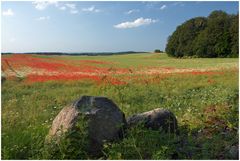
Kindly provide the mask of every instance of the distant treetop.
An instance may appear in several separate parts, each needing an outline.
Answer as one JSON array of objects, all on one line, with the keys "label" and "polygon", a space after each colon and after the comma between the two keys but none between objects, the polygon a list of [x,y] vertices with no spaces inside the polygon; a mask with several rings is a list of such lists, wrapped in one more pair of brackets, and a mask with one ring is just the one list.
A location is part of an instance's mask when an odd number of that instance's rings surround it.
[{"label": "distant treetop", "polygon": [[155,53],[162,53],[164,52],[159,49],[155,49],[154,52]]}]

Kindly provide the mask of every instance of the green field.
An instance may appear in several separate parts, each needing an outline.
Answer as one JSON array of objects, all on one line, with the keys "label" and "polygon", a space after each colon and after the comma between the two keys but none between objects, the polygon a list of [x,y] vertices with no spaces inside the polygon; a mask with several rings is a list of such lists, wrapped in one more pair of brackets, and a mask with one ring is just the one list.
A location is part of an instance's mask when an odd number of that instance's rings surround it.
[{"label": "green field", "polygon": [[[138,54],[103,56],[34,56],[46,59],[69,60],[75,61],[84,60],[100,60],[114,63],[114,67],[128,68],[161,67],[205,69],[213,69],[221,72],[221,74],[178,74],[174,73],[163,78],[155,82],[137,82],[134,80],[130,80],[125,84],[121,85],[105,84],[97,84],[89,80],[69,81],[61,82],[55,81],[28,83],[23,79],[8,79],[2,83],[2,159],[94,159],[88,156],[84,151],[84,147],[79,147],[75,149],[70,148],[66,145],[59,145],[56,151],[52,152],[48,147],[44,146],[44,141],[53,120],[62,108],[76,99],[83,95],[105,96],[113,100],[125,114],[127,117],[134,114],[154,109],[159,107],[171,110],[176,116],[178,121],[180,134],[165,134],[159,131],[155,131],[143,128],[141,126],[127,131],[128,134],[122,141],[105,145],[103,151],[103,156],[95,159],[237,159],[239,139],[238,128],[239,87],[238,62],[238,58],[211,58],[177,59],[168,57],[166,54],[148,54]],[[112,65],[105,64],[101,65],[111,67]]]},{"label": "green field", "polygon": [[186,59],[173,59],[175,58],[170,59],[166,54],[143,53],[142,53],[137,54],[116,55],[108,56],[43,56],[35,55],[38,57],[46,58],[50,58],[66,60],[76,60],[74,61],[83,60],[97,60],[104,61],[115,62],[117,67],[127,67],[131,68],[138,67],[150,67],[154,66],[159,67],[165,67],[186,68],[201,68],[218,67],[222,67],[226,68],[231,67],[238,66],[238,59],[236,58],[208,58]]}]

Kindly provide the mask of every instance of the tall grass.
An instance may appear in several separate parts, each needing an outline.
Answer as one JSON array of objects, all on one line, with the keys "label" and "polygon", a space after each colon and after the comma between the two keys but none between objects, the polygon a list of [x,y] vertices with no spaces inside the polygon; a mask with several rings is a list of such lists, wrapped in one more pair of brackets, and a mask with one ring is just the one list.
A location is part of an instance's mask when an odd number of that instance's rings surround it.
[{"label": "tall grass", "polygon": [[105,145],[103,151],[104,155],[99,159],[206,159],[234,159],[234,156],[228,150],[233,146],[238,145],[238,74],[233,71],[226,71],[221,75],[184,75],[174,74],[170,76],[153,83],[147,81],[143,82],[128,81],[127,84],[121,85],[102,84],[98,85],[90,81],[51,82],[39,83],[26,83],[25,81],[13,80],[8,80],[2,84],[2,159],[70,159],[77,158],[82,159],[86,158],[91,159],[91,156],[80,155],[74,151],[70,154],[66,151],[54,154],[48,153],[44,145],[44,141],[53,120],[60,110],[69,103],[82,95],[99,95],[108,97],[114,101],[128,117],[133,114],[147,111],[160,107],[170,109],[176,116],[179,123],[180,135],[170,135],[157,131],[147,130],[140,126],[127,131],[128,135],[120,142]]}]

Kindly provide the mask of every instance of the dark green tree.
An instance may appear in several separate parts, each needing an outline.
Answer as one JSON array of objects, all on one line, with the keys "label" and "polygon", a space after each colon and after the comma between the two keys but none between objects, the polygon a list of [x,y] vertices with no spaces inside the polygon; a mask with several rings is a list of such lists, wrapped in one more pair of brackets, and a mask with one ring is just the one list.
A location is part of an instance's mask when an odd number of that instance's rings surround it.
[{"label": "dark green tree", "polygon": [[229,29],[230,35],[230,39],[231,51],[231,55],[229,56],[234,57],[238,57],[239,47],[239,14],[235,15],[234,15],[230,18],[232,19],[231,24]]},{"label": "dark green tree", "polygon": [[206,32],[207,39],[208,41],[207,50],[211,50],[206,52],[211,55],[207,55],[207,57],[226,57],[229,53],[230,55],[230,38],[229,31],[230,23],[230,19],[228,14],[222,11],[213,11],[209,16],[208,18],[207,27],[203,32]]},{"label": "dark green tree", "polygon": [[155,49],[154,52],[155,53],[164,53],[159,49]]},{"label": "dark green tree", "polygon": [[186,56],[209,57],[234,57],[238,56],[238,16],[234,15],[229,15],[225,12],[221,11],[213,11],[207,18],[201,17],[194,18],[187,21],[178,27],[168,39],[168,42],[166,47],[166,51],[169,56],[180,57]]},{"label": "dark green tree", "polygon": [[208,47],[209,43],[208,41],[207,32],[204,31],[202,32],[194,39],[193,44],[193,51],[194,51],[196,56],[199,57],[210,57],[211,55],[211,53],[214,53],[210,50],[212,49]]},{"label": "dark green tree", "polygon": [[187,56],[191,56],[195,54],[193,50],[193,40],[199,33],[201,31],[205,28],[207,23],[207,19],[202,17],[196,17],[198,18],[194,18],[187,21],[180,26],[178,26],[175,32],[169,37],[168,42],[166,49],[166,52],[170,54],[172,56],[178,57]]}]

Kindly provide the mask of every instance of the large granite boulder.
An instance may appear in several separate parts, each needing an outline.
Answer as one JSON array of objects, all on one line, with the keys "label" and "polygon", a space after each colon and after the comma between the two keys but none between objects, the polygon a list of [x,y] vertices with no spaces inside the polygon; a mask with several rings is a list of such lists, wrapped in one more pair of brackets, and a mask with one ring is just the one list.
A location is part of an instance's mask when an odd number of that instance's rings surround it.
[{"label": "large granite boulder", "polygon": [[150,128],[153,130],[157,130],[161,129],[166,132],[170,132],[173,133],[177,131],[177,127],[178,127],[176,118],[172,112],[166,109],[158,108],[151,111],[146,112],[134,115],[127,118],[127,123],[129,127],[131,127],[135,126],[140,123],[143,123],[146,128]]},{"label": "large granite boulder", "polygon": [[90,154],[97,155],[100,153],[104,142],[108,142],[117,140],[121,138],[123,134],[124,127],[126,126],[126,122],[124,113],[120,110],[114,102],[109,99],[105,97],[83,96],[81,98],[75,101],[70,105],[63,108],[53,121],[52,126],[47,137],[47,140],[54,140],[51,138],[60,138],[64,133],[78,129],[76,127],[79,120],[83,121],[87,124],[86,129],[88,134],[89,144],[89,150]]}]

